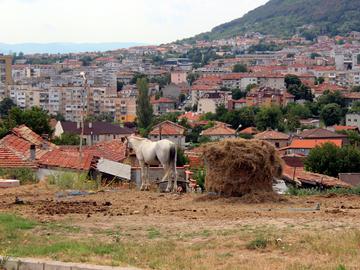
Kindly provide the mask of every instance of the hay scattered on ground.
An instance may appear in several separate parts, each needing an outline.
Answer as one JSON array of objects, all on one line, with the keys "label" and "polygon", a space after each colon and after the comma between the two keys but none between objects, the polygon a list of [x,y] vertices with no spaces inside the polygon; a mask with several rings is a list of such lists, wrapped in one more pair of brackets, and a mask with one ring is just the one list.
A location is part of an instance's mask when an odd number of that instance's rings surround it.
[{"label": "hay scattered on ground", "polygon": [[280,177],[282,173],[282,162],[275,149],[271,144],[264,141],[254,140],[234,139],[230,139],[219,142],[210,143],[205,146],[204,150],[204,154],[206,170],[206,187],[207,191],[217,193],[226,196],[240,197],[249,194],[254,194],[268,192],[273,192],[272,185],[274,177]]}]

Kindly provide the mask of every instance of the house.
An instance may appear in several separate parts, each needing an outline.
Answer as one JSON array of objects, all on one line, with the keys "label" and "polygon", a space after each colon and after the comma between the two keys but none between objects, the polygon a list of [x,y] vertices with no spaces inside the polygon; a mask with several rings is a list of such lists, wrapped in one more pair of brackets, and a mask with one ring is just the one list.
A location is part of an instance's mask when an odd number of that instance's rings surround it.
[{"label": "house", "polygon": [[[131,129],[117,125],[105,122],[89,122],[84,124],[84,135],[83,137],[84,145],[93,145],[97,143],[102,142],[118,139],[124,138],[131,135],[134,132]],[[81,135],[82,129],[80,123],[74,122],[64,122],[58,121],[55,128],[54,137],[61,137],[61,135],[65,133],[70,134],[74,134]]]},{"label": "house", "polygon": [[263,132],[259,133],[254,136],[255,139],[259,140],[263,140],[268,142],[275,146],[277,148],[281,148],[286,147],[289,143],[290,136],[287,134],[269,129]]},{"label": "house", "polygon": [[209,92],[209,93],[202,94],[204,95],[198,100],[198,108],[197,112],[202,114],[210,112],[215,113],[218,106],[223,105],[227,106],[231,93],[225,92]]},{"label": "house", "polygon": [[353,126],[358,128],[359,130],[360,128],[360,113],[349,113],[347,114],[346,115],[346,125],[349,126]]},{"label": "house", "polygon": [[56,149],[50,150],[40,158],[38,162],[39,166],[39,174],[41,178],[47,175],[53,171],[61,171],[65,170],[76,171],[89,171],[91,167],[94,157],[99,158],[104,158],[111,161],[120,162],[124,161],[126,158],[126,145],[120,140],[112,140],[110,141],[103,142],[90,146],[84,146],[80,156],[80,149],[76,146],[63,146]]},{"label": "house", "polygon": [[162,97],[156,100],[156,99],[151,100],[151,103],[153,107],[153,111],[155,115],[159,115],[175,110],[176,103],[177,102],[172,99],[166,98],[167,97]]},{"label": "house", "polygon": [[201,132],[201,136],[205,136],[210,138],[212,141],[219,140],[227,139],[232,138],[236,138],[236,130],[232,129],[233,128],[228,127],[228,125],[224,123],[218,122],[215,126],[205,130]]},{"label": "house", "polygon": [[232,99],[228,101],[228,110],[232,111],[234,110],[238,110],[242,108],[246,107],[246,99],[243,99],[235,100]]},{"label": "house", "polygon": [[287,147],[282,148],[281,150],[285,150],[287,155],[297,154],[299,155],[308,156],[310,151],[315,148],[315,147],[320,146],[326,143],[332,143],[338,147],[342,147],[343,143],[342,139],[308,139],[304,140],[300,139],[293,139],[290,145]]},{"label": "house", "polygon": [[254,88],[247,94],[246,99],[246,105],[249,106],[262,106],[281,105],[285,106],[289,103],[290,103],[294,102],[295,98],[293,95],[282,90],[268,87],[262,87],[258,88]]},{"label": "house", "polygon": [[182,88],[179,85],[172,83],[166,86],[162,89],[163,97],[168,98],[175,101],[179,102],[179,97],[182,92]]},{"label": "house", "polygon": [[314,128],[319,128],[320,126],[320,120],[318,119],[309,118],[307,119],[300,119],[300,124],[303,126]]},{"label": "house", "polygon": [[14,156],[20,157],[24,161],[31,161],[33,162],[39,159],[50,150],[58,149],[59,147],[46,140],[26,126],[22,125],[12,129],[10,133],[0,140],[0,147],[4,148],[8,150],[14,154]]},{"label": "house", "polygon": [[335,140],[339,139],[343,141],[343,143],[347,144],[348,142],[347,135],[341,134],[325,129],[319,128],[315,128],[317,129],[313,129],[305,130],[299,134],[295,135],[298,138],[304,140],[325,140],[327,139],[332,140],[336,139]]},{"label": "house", "polygon": [[346,126],[340,125],[336,125],[332,127],[328,127],[329,130],[337,132],[349,131],[353,131],[359,133],[359,128],[355,126]]},{"label": "house", "polygon": [[259,133],[259,131],[254,127],[250,127],[246,128],[240,131],[239,134],[245,135],[249,135],[253,136]]},{"label": "house", "polygon": [[167,120],[153,127],[153,128],[150,132],[149,136],[150,140],[154,141],[158,141],[162,139],[167,139],[171,141],[181,148],[185,148],[185,135],[186,129],[182,126]]}]

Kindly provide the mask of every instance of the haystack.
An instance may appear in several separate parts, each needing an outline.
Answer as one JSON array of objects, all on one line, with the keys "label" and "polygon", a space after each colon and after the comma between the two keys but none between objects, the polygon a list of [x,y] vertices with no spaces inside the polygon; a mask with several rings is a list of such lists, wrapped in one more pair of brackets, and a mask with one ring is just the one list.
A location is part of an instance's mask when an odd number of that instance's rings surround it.
[{"label": "haystack", "polygon": [[234,139],[230,139],[219,142],[210,143],[205,146],[204,151],[204,155],[206,170],[206,189],[210,192],[215,192],[227,196],[239,197],[251,193],[261,193],[272,192],[273,177],[280,177],[282,173],[282,162],[275,149],[272,145],[264,141],[254,140]]}]

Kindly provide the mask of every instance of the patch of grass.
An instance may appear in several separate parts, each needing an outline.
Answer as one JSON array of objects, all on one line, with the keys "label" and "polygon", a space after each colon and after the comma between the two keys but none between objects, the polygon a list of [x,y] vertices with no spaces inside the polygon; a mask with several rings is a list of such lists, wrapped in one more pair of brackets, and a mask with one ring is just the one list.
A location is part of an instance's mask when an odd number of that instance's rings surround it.
[{"label": "patch of grass", "polygon": [[340,265],[335,269],[338,270],[346,270],[346,267],[345,266],[341,264],[342,265]]},{"label": "patch of grass", "polygon": [[11,214],[0,214],[0,227],[4,230],[8,231],[23,230],[28,230],[33,229],[36,225],[37,223],[33,221]]},{"label": "patch of grass", "polygon": [[160,231],[154,228],[150,228],[148,231],[148,239],[154,239],[160,237],[161,234]]},{"label": "patch of grass", "polygon": [[247,249],[252,250],[266,249],[266,248],[268,245],[269,241],[262,236],[258,236],[257,238],[249,242],[246,246]]},{"label": "patch of grass", "polygon": [[100,186],[100,185],[99,181],[96,181],[88,178],[88,176],[84,173],[80,174],[68,172],[64,172],[66,173],[61,173],[53,175],[48,176],[48,182],[50,185],[54,185],[58,187],[62,190],[97,190]]},{"label": "patch of grass", "polygon": [[17,169],[0,169],[0,175],[2,178],[11,179],[15,179],[19,180],[21,185],[28,184],[34,184],[38,182],[35,172],[33,170],[26,168],[21,168]]},{"label": "patch of grass", "polygon": [[359,187],[347,188],[333,188],[325,190],[321,190],[317,188],[302,188],[290,187],[287,192],[288,195],[299,196],[305,196],[324,195],[329,194],[350,195],[360,195],[360,185]]}]

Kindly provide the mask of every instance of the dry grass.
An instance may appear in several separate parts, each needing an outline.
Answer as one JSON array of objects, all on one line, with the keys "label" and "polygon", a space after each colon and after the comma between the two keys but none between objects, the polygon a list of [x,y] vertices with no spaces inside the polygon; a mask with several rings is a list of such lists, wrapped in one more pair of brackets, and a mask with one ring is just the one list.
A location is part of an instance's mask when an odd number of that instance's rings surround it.
[{"label": "dry grass", "polygon": [[332,229],[325,230],[301,231],[296,228],[291,227],[281,230],[273,226],[237,226],[231,229],[217,230],[195,230],[187,234],[162,227],[157,228],[153,227],[147,228],[130,227],[123,229],[116,227],[109,229],[76,227],[66,222],[59,224],[50,223],[40,224],[10,215],[0,215],[2,222],[0,226],[1,232],[0,245],[8,245],[8,254],[13,256],[42,257],[65,261],[84,262],[117,266],[131,265],[151,269],[192,269],[196,270],[209,269],[336,269],[342,265],[349,269],[359,269],[360,245],[360,230],[352,230],[340,232],[335,235]]},{"label": "dry grass", "polygon": [[225,141],[211,143],[205,146],[204,153],[206,168],[206,190],[213,192],[220,193],[227,196],[242,196],[250,193],[259,192],[272,192],[272,187],[273,177],[282,175],[282,165],[281,160],[278,155],[273,146],[266,142],[257,140],[230,139]]}]

